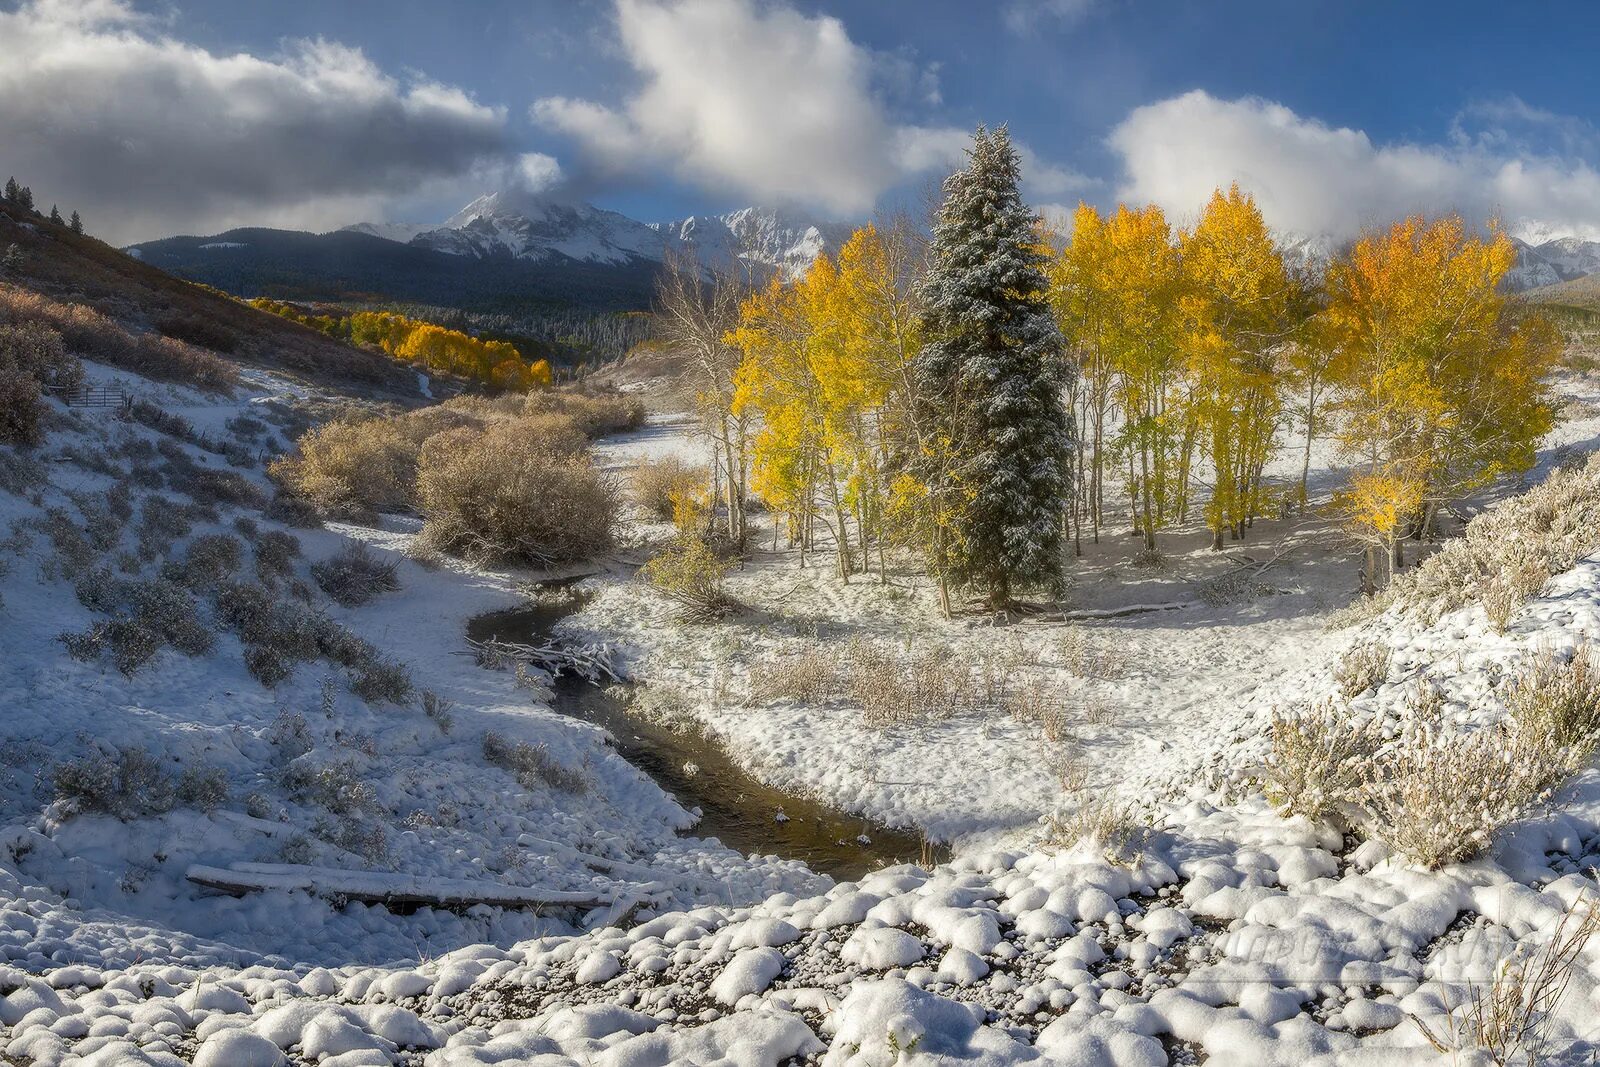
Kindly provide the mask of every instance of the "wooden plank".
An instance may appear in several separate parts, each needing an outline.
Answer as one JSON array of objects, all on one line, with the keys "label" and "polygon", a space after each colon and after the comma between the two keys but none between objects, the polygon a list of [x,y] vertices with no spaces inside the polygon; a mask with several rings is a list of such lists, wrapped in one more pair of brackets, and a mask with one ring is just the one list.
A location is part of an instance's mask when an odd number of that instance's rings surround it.
[{"label": "wooden plank", "polygon": [[393,904],[455,908],[482,905],[510,908],[555,908],[585,910],[611,905],[612,898],[594,892],[557,890],[459,879],[428,878],[381,872],[366,872],[287,864],[237,863],[226,869],[200,864],[190,865],[185,877],[193,883],[235,895],[272,890],[302,890],[317,896],[374,904]]}]

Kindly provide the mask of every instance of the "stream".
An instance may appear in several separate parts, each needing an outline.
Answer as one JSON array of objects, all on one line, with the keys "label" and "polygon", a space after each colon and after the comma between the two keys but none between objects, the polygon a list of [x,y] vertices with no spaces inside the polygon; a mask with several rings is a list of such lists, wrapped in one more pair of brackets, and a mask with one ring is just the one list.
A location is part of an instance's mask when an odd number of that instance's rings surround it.
[{"label": "stream", "polygon": [[[803,797],[766,786],[737,765],[717,742],[697,731],[678,731],[633,712],[625,686],[601,687],[576,676],[564,675],[553,683],[555,711],[606,729],[613,749],[670,793],[685,809],[701,813],[692,835],[717,838],[724,845],[742,852],[798,860],[839,880],[852,880],[883,865],[921,859],[924,843],[918,833],[892,829]],[[549,637],[560,620],[582,609],[586,596],[572,587],[550,584],[550,595],[519,607],[481,615],[469,621],[466,635],[475,641],[493,638],[528,644]]]}]

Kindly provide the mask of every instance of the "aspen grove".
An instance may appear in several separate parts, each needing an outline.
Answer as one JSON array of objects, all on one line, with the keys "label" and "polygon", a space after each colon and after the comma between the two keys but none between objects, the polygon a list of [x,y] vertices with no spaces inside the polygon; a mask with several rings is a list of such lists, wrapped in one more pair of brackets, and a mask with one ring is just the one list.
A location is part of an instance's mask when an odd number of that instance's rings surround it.
[{"label": "aspen grove", "polygon": [[[774,532],[807,554],[831,550],[840,577],[883,570],[891,550],[919,551],[950,606],[951,588],[968,587],[1003,609],[1019,590],[1054,591],[1067,555],[1112,534],[1133,533],[1154,558],[1164,529],[1203,522],[1214,549],[1249,538],[1255,520],[1307,509],[1312,442],[1330,439],[1344,460],[1343,482],[1327,505],[1364,554],[1367,590],[1405,564],[1404,539],[1433,537],[1438,514],[1468,492],[1532,466],[1534,446],[1554,422],[1547,380],[1560,347],[1554,327],[1501,295],[1499,283],[1516,259],[1512,243],[1493,221],[1477,232],[1458,217],[1410,218],[1365,236],[1320,270],[1288,261],[1251,195],[1237,185],[1215,192],[1189,228],[1175,228],[1157,205],[1076,208],[1069,234],[1055,234],[1021,204],[1017,157],[1004,128],[978,132],[967,167],[947,180],[930,239],[905,218],[859,228],[834,257],[822,256],[798,278],[776,278],[701,322],[700,348],[725,355],[699,395],[716,427],[722,501],[752,493],[784,518]],[[1300,459],[1299,479],[1269,478],[1268,468],[1288,448]],[[708,299],[678,273],[677,304]]]}]

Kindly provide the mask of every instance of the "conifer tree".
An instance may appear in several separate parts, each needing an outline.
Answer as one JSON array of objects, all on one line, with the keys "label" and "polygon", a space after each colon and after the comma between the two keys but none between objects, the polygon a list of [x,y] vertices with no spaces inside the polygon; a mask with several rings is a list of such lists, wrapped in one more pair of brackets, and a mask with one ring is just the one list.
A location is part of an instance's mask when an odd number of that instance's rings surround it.
[{"label": "conifer tree", "polygon": [[920,406],[928,424],[936,426],[943,446],[925,449],[912,463],[941,519],[930,554],[948,603],[947,582],[968,582],[984,588],[991,608],[1007,608],[1018,586],[1059,587],[1063,512],[1069,486],[1068,452],[1072,436],[1062,403],[1064,367],[1061,336],[1046,301],[1047,285],[1036,230],[1038,221],[1019,193],[1019,157],[1004,126],[992,132],[978,128],[968,167],[948,177],[932,238],[929,271],[923,284],[925,344],[916,360]]},{"label": "conifer tree", "polygon": [[57,205],[53,204],[48,218],[51,222],[59,225],[65,223],[59,212]]},{"label": "conifer tree", "polygon": [[75,209],[71,214],[69,222],[69,227],[73,233],[81,235],[84,231],[82,222],[78,212]]},{"label": "conifer tree", "polygon": [[4,200],[8,203],[17,203],[20,197],[20,188],[14,176],[8,178],[4,188]]},{"label": "conifer tree", "polygon": [[24,186],[19,189],[17,200],[18,205],[26,211],[31,212],[35,210],[34,205],[34,201],[31,187]]}]

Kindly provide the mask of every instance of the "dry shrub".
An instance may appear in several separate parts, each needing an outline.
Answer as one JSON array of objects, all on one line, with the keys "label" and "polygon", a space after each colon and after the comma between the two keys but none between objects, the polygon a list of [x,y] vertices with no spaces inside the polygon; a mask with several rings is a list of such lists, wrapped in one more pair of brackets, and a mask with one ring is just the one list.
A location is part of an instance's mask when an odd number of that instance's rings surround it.
[{"label": "dry shrub", "polygon": [[177,799],[175,783],[158,758],[143,748],[127,747],[116,750],[116,755],[96,754],[65,762],[54,768],[52,783],[56,800],[67,802],[77,813],[110,815],[123,820],[159,815],[171,810]]},{"label": "dry shrub", "polygon": [[786,651],[753,667],[750,678],[751,695],[760,702],[786,700],[807,704],[825,703],[839,695],[842,681],[835,655],[820,646],[809,645],[797,651]]},{"label": "dry shrub", "polygon": [[1548,1024],[1553,1020],[1570,983],[1573,971],[1591,938],[1600,930],[1600,916],[1593,894],[1586,892],[1575,898],[1542,946],[1528,953],[1520,945],[1496,967],[1492,982],[1474,986],[1460,1016],[1451,1013],[1448,1033],[1441,1034],[1412,1016],[1434,1050],[1446,1055],[1475,1050],[1486,1054],[1489,1062],[1501,1067],[1517,1063],[1540,1064],[1557,1062],[1549,1046]]},{"label": "dry shrub", "polygon": [[1331,700],[1291,712],[1274,711],[1270,733],[1271,749],[1264,774],[1267,795],[1289,815],[1300,815],[1315,819],[1339,813],[1358,801],[1369,763],[1383,738],[1374,722],[1358,723],[1343,704]]},{"label": "dry shrub", "polygon": [[672,520],[680,501],[705,491],[709,476],[705,466],[689,464],[679,456],[670,454],[659,459],[642,461],[629,478],[636,500],[655,519],[662,521]]},{"label": "dry shrub", "polygon": [[458,429],[434,436],[424,445],[417,478],[417,497],[426,521],[421,537],[426,546],[483,564],[522,564],[544,566],[589,558],[611,547],[617,497],[611,481],[594,467],[586,455],[563,454],[519,429],[520,422],[492,425],[481,433]]},{"label": "dry shrub", "polygon": [[10,325],[0,325],[0,370],[18,371],[31,376],[42,387],[71,391],[83,385],[85,377],[81,363],[67,351],[60,332],[37,321]]},{"label": "dry shrub", "polygon": [[1600,738],[1600,672],[1591,649],[1586,645],[1578,648],[1565,660],[1548,648],[1535,654],[1514,681],[1506,701],[1508,712],[1519,729],[1555,748],[1568,752],[1573,769],[1585,764]]},{"label": "dry shrub", "polygon": [[44,440],[43,423],[47,409],[41,395],[39,383],[30,375],[19,370],[0,368],[0,444],[29,447],[40,444]]},{"label": "dry shrub", "polygon": [[400,589],[398,574],[399,559],[386,562],[375,556],[363,541],[349,541],[337,554],[312,565],[311,573],[320,588],[335,602],[346,607],[359,607],[375,599],[384,593]]},{"label": "dry shrub", "polygon": [[529,392],[523,400],[523,414],[530,415],[557,412],[568,415],[588,438],[593,439],[609,434],[638,428],[645,420],[645,408],[639,400],[616,393],[587,393],[546,390]]},{"label": "dry shrub", "polygon": [[269,468],[269,474],[294,496],[308,501],[324,515],[368,522],[380,511],[405,511],[413,506],[419,448],[400,432],[399,420],[379,418],[356,418],[331,422],[300,437],[297,455],[276,460]]},{"label": "dry shrub", "polygon": [[167,337],[222,353],[233,353],[238,347],[238,336],[233,330],[202,315],[170,311],[155,320],[155,328]]},{"label": "dry shrub", "polygon": [[850,695],[860,705],[867,726],[878,728],[944,718],[976,705],[971,675],[946,649],[931,648],[901,656],[892,646],[864,639],[852,640],[847,652]]},{"label": "dry shrub", "polygon": [[147,376],[192,385],[208,391],[226,392],[239,381],[237,367],[211,353],[180,340],[155,334],[135,334],[101,313],[85,305],[64,303],[16,286],[0,285],[0,323],[46,325],[59,332],[68,349],[77,354]]},{"label": "dry shrub", "polygon": [[1345,698],[1352,698],[1375,688],[1387,679],[1391,660],[1391,649],[1380,642],[1364,642],[1350,647],[1341,656],[1333,671],[1334,679]]},{"label": "dry shrub", "polygon": [[724,581],[734,565],[733,561],[717,554],[702,538],[680,539],[651,559],[639,572],[649,583],[680,606],[680,618],[692,622],[702,622],[726,616],[738,610],[739,605],[726,591]]},{"label": "dry shrub", "polygon": [[492,731],[485,734],[483,740],[483,755],[488,763],[513,773],[520,784],[527,788],[532,788],[541,783],[565,792],[583,794],[589,785],[583,774],[565,767],[551,756],[546,745],[518,741],[513,742]]},{"label": "dry shrub", "polygon": [[1403,723],[1398,738],[1381,748],[1370,764],[1360,791],[1360,803],[1367,811],[1372,834],[1409,859],[1431,869],[1469,859],[1487,847],[1494,831],[1520,818],[1544,801],[1567,768],[1567,756],[1532,734],[1504,723],[1469,731],[1456,730],[1444,722],[1442,702],[1436,693],[1422,694]]}]

